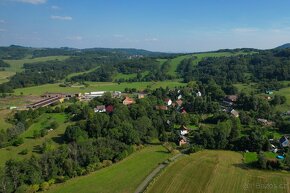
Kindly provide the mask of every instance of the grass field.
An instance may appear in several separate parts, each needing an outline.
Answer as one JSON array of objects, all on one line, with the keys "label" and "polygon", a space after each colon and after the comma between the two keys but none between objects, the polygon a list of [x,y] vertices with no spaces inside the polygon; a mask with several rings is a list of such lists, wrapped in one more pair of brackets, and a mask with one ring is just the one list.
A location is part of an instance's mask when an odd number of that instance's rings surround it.
[{"label": "grass field", "polygon": [[[32,155],[33,154],[37,154],[39,147],[46,141],[51,139],[52,144],[51,145],[55,147],[59,145],[60,137],[65,131],[67,124],[64,123],[66,119],[65,115],[63,114],[45,114],[43,115],[37,119],[37,122],[33,124],[30,128],[20,135],[24,140],[23,144],[17,147],[12,146],[5,148],[0,149],[0,167],[4,165],[7,160],[11,159],[15,159],[20,160],[24,158],[26,158]],[[45,127],[47,123],[48,122],[53,120],[55,120],[59,124],[58,128],[52,131],[51,131],[45,136],[41,138],[34,139],[33,136],[33,131],[35,130],[39,130]],[[28,150],[28,154],[26,155],[20,155],[19,153],[24,150]]]},{"label": "grass field", "polygon": [[0,110],[0,130],[4,129],[5,130],[13,125],[9,124],[11,123],[6,122],[6,119],[8,115],[10,112],[9,110]]},{"label": "grass field", "polygon": [[46,92],[74,92],[76,93],[81,92],[81,93],[93,91],[124,91],[125,88],[135,88],[138,90],[142,90],[147,88],[148,87],[153,89],[161,87],[168,87],[172,88],[176,86],[182,86],[186,85],[183,83],[172,81],[165,81],[163,82],[141,82],[125,83],[117,84],[119,83],[105,82],[89,82],[88,81],[89,85],[87,88],[73,87],[61,87],[57,86],[60,84],[48,84],[39,86],[16,89],[15,90],[15,95],[19,95],[23,92],[23,95],[40,95]]},{"label": "grass field", "polygon": [[263,171],[245,168],[242,162],[242,155],[236,152],[222,151],[202,151],[182,158],[167,168],[165,170],[158,178],[146,193],[213,193],[211,192],[218,193],[260,193],[264,192],[279,193],[290,193],[290,173]]},{"label": "grass field", "polygon": [[139,151],[134,153],[124,160],[107,168],[105,168],[86,176],[80,177],[70,180],[63,184],[56,185],[49,190],[48,193],[80,193],[84,192],[89,193],[133,193],[134,191],[146,176],[162,162],[171,156],[171,154],[167,153],[162,146],[149,146]]},{"label": "grass field", "polygon": [[9,66],[11,67],[5,68],[5,71],[0,71],[0,84],[4,82],[7,82],[9,77],[13,76],[16,72],[20,72],[23,71],[23,67],[22,69],[24,63],[32,63],[49,61],[54,60],[64,60],[70,57],[68,56],[50,56],[46,57],[41,57],[30,59],[29,58],[17,60],[3,60],[6,62],[11,65]]}]

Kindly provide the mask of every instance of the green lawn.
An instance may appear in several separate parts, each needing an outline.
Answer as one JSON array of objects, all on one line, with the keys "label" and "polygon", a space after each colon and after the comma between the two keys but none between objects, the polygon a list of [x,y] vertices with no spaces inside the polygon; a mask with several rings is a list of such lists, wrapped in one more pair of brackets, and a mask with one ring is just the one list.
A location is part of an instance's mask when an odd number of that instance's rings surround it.
[{"label": "green lawn", "polygon": [[124,91],[125,88],[135,88],[138,90],[143,90],[147,88],[148,87],[152,89],[158,88],[161,87],[168,87],[172,88],[176,86],[183,86],[187,84],[185,84],[180,82],[172,81],[165,81],[163,82],[139,82],[125,83],[117,84],[119,83],[105,82],[88,82],[89,84],[90,85],[86,88],[74,87],[59,87],[59,84],[47,84],[39,86],[16,89],[15,90],[15,95],[19,95],[23,92],[23,95],[40,95],[46,92],[74,92],[76,93],[81,92],[81,93],[93,91]]},{"label": "green lawn", "polygon": [[288,193],[290,189],[290,173],[274,172],[250,169],[243,166],[242,160],[242,156],[240,153],[227,151],[202,151],[182,158],[165,169],[165,171],[159,176],[155,182],[146,193],[214,193],[262,193],[266,192],[277,193]]},{"label": "green lawn", "polygon": [[169,158],[171,155],[161,146],[149,146],[139,151],[134,153],[124,160],[120,162],[109,167],[105,168],[93,173],[86,176],[76,178],[68,181],[63,184],[55,185],[47,192],[52,193],[113,193],[133,193],[138,186],[146,177],[150,172],[158,166],[158,164]]},{"label": "green lawn", "polygon": [[243,92],[249,94],[253,93],[252,92],[254,93],[256,90],[256,83],[248,83],[250,84],[243,83],[245,84],[240,83],[238,84],[234,84],[234,85],[238,90],[239,92]]},{"label": "green lawn", "polygon": [[[20,160],[24,158],[26,158],[32,155],[33,154],[39,154],[37,153],[39,146],[40,146],[46,141],[52,139],[52,146],[55,147],[59,145],[60,137],[65,131],[66,127],[69,124],[64,123],[66,119],[66,118],[65,114],[61,114],[57,113],[59,114],[45,114],[38,118],[36,123],[33,124],[29,129],[24,132],[21,136],[24,140],[23,144],[17,147],[12,146],[0,149],[0,166],[3,166],[7,160],[11,159],[15,159]],[[45,136],[41,138],[35,139],[33,137],[33,131],[35,130],[39,130],[43,128],[47,125],[48,122],[52,121],[55,120],[59,124],[58,128],[52,131],[51,131]],[[20,155],[19,153],[27,148],[29,154],[25,155]]]}]

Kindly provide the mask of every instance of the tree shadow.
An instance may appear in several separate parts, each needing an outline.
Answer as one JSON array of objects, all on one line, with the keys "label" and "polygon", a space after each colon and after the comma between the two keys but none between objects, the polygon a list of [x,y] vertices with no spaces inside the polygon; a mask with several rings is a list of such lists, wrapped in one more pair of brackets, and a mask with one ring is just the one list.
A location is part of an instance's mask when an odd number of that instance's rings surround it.
[{"label": "tree shadow", "polygon": [[56,143],[61,144],[65,143],[64,142],[64,140],[63,135],[59,134],[61,135],[59,135],[55,137],[50,138]]},{"label": "tree shadow", "polygon": [[238,163],[236,164],[231,164],[235,167],[240,168],[246,170],[254,169],[254,167],[255,169],[254,164],[248,164],[242,163]]}]

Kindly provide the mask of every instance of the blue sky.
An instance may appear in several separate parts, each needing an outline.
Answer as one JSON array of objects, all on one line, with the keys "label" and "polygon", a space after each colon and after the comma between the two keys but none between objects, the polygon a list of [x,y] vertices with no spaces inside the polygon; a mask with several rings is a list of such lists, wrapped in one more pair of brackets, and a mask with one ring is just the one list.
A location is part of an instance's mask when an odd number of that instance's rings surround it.
[{"label": "blue sky", "polygon": [[198,1],[192,0],[0,0],[0,45],[5,46],[13,44],[36,47],[61,47],[66,46],[80,48],[98,47],[141,48],[155,51],[184,52],[206,51],[227,48],[235,48],[248,47],[265,49],[272,48],[290,41],[290,1],[283,0],[279,1],[275,0],[202,0]]}]

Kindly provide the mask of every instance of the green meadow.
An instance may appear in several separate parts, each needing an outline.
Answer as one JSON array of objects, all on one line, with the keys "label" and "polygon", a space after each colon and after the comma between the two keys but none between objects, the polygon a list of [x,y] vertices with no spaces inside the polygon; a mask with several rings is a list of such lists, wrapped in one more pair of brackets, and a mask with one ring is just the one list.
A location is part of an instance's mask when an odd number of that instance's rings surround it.
[{"label": "green meadow", "polygon": [[155,180],[153,185],[151,185],[146,193],[175,193],[179,192],[186,193],[231,193],[229,192],[238,193],[262,193],[266,192],[277,193],[289,193],[290,187],[290,174],[279,172],[266,171],[247,168],[242,161],[242,156],[240,153],[227,151],[211,151],[207,150],[183,157],[165,169],[159,177]]},{"label": "green meadow", "polygon": [[174,81],[165,81],[163,82],[145,82],[119,83],[121,84],[110,82],[88,82],[89,86],[87,87],[59,87],[59,84],[47,84],[39,86],[29,87],[25,88],[15,89],[15,95],[40,95],[46,92],[68,92],[76,93],[81,92],[81,93],[93,91],[124,91],[125,88],[135,88],[138,90],[143,90],[147,88],[153,89],[161,87],[165,88],[167,87],[171,88],[180,86],[184,86],[185,84],[180,82]]},{"label": "green meadow", "polygon": [[158,166],[158,164],[172,156],[161,146],[148,146],[143,149],[139,151],[134,153],[128,157],[118,163],[114,164],[111,166],[100,170],[83,177],[78,177],[61,184],[56,185],[51,188],[47,193],[80,193],[84,192],[89,193],[133,193],[140,183],[145,179],[148,174]]}]

